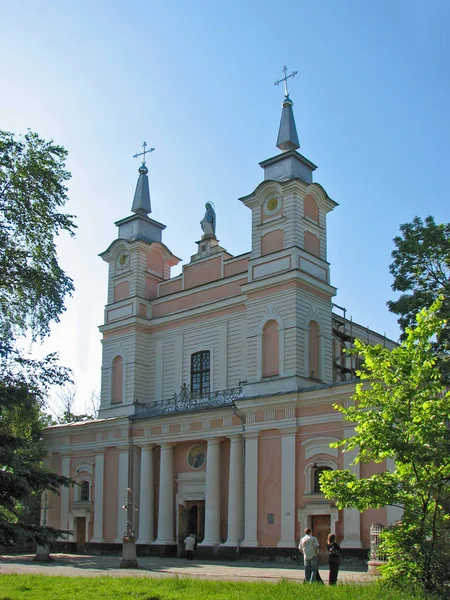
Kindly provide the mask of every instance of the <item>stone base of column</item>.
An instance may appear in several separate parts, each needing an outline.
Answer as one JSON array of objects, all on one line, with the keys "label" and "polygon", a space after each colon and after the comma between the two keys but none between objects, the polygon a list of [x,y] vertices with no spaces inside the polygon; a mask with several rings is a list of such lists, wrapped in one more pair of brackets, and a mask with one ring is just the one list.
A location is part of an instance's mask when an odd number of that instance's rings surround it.
[{"label": "stone base of column", "polygon": [[241,545],[241,547],[259,547],[259,542],[256,540],[244,540]]},{"label": "stone base of column", "polygon": [[277,545],[278,548],[296,548],[297,546],[296,542],[293,540],[281,540]]},{"label": "stone base of column", "polygon": [[342,540],[339,544],[341,548],[363,548],[362,543],[360,539],[358,538],[351,538],[347,537]]},{"label": "stone base of column", "polygon": [[120,568],[138,568],[138,565],[136,551],[136,543],[134,539],[130,540],[125,538],[123,539],[122,554],[122,558],[120,564]]},{"label": "stone base of column", "polygon": [[144,539],[137,539],[136,542],[137,544],[142,545],[150,545],[155,543],[155,538],[149,539],[142,538]]},{"label": "stone base of column", "polygon": [[237,541],[226,541],[225,543],[221,544],[221,546],[230,547],[237,547],[238,545]]},{"label": "stone base of column", "polygon": [[[105,543],[105,539],[101,537],[93,537],[92,539],[91,537],[90,543]],[[122,541],[121,539],[120,542]]]},{"label": "stone base of column", "polygon": [[158,538],[150,543],[153,545],[159,545],[163,546],[168,545],[176,545],[177,543],[175,540],[171,539],[162,539]]},{"label": "stone base of column", "polygon": [[221,544],[220,540],[218,541],[211,541],[205,540],[198,544],[199,547],[213,547],[217,546]]}]

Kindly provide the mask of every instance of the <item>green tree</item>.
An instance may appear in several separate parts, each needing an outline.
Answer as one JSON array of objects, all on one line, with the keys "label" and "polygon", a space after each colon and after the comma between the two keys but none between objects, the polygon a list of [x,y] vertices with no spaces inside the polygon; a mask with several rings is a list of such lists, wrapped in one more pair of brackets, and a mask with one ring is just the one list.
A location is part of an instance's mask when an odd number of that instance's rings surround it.
[{"label": "green tree", "polygon": [[[436,224],[432,216],[428,216],[423,223],[421,218],[415,217],[413,221],[400,226],[401,235],[394,238],[396,249],[392,252],[393,261],[390,267],[390,271],[394,278],[392,286],[393,290],[402,292],[398,299],[387,302],[390,311],[399,316],[398,322],[402,330],[401,339],[406,339],[406,328],[414,325],[416,314],[424,308],[430,308],[439,296],[443,297],[439,312],[439,316],[444,319],[450,319],[450,224]],[[440,355],[440,368],[450,381],[450,327],[443,327],[439,332],[433,347]]]},{"label": "green tree", "polygon": [[402,507],[404,511],[401,522],[388,529],[385,536],[385,548],[388,558],[384,573],[388,580],[407,581],[421,585],[426,592],[437,591],[442,599],[449,594],[449,569],[450,559],[449,542],[450,458],[450,394],[443,381],[432,346],[434,338],[440,334],[446,324],[438,315],[443,303],[438,299],[429,310],[424,309],[417,315],[416,326],[405,330],[405,339],[392,352],[380,345],[373,347],[356,340],[354,352],[364,359],[364,367],[360,374],[362,382],[357,384],[352,404],[347,407],[335,405],[345,420],[355,424],[355,434],[333,445],[343,447],[344,451],[359,449],[355,463],[380,463],[389,458],[395,460],[395,470],[384,470],[370,477],[358,479],[350,470],[325,471],[321,476],[321,486],[325,496],[334,499],[339,508],[355,508],[360,511],[390,505]]},{"label": "green tree", "polygon": [[75,226],[71,215],[60,212],[67,199],[66,183],[71,176],[65,169],[66,149],[41,139],[36,133],[29,132],[21,138],[0,130],[0,271],[0,544],[8,545],[34,540],[40,543],[58,534],[54,529],[38,527],[29,516],[29,507],[38,502],[41,492],[46,489],[57,491],[60,485],[68,485],[70,481],[44,468],[42,462],[45,452],[40,433],[47,422],[43,411],[50,386],[63,384],[71,378],[68,370],[58,366],[56,355],[49,355],[39,362],[22,353],[23,339],[41,340],[48,334],[51,323],[58,320],[64,309],[64,299],[73,291],[73,282],[58,265],[55,237],[63,231],[73,235]]}]

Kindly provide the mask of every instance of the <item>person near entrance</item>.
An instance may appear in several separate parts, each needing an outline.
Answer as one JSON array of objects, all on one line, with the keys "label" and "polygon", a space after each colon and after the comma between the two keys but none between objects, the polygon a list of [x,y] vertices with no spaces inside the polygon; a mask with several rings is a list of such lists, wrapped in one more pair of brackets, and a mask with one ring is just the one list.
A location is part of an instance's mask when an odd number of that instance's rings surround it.
[{"label": "person near entrance", "polygon": [[340,546],[335,542],[336,536],[333,534],[329,534],[327,541],[327,547],[329,559],[329,585],[336,585],[340,563]]},{"label": "person near entrance", "polygon": [[184,541],[185,547],[185,553],[187,560],[193,560],[194,556],[195,543],[196,541],[194,534],[191,533],[186,537]]},{"label": "person near entrance", "polygon": [[299,547],[300,552],[304,555],[305,577],[305,582],[311,583],[316,581],[317,577],[317,571],[319,547],[319,543],[316,537],[312,535],[312,531],[309,527],[305,529],[305,536],[300,540]]}]

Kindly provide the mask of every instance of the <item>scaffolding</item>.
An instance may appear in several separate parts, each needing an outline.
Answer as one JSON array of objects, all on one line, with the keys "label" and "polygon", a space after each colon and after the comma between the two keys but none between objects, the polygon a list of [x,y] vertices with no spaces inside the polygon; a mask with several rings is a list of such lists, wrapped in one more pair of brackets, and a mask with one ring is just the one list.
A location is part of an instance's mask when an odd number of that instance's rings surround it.
[{"label": "scaffolding", "polygon": [[357,372],[357,356],[347,353],[346,350],[352,348],[354,343],[353,328],[353,321],[346,318],[346,309],[334,303],[332,307],[342,313],[337,315],[336,310],[333,311],[332,318],[333,359],[333,380],[336,382],[357,379],[356,370]]}]

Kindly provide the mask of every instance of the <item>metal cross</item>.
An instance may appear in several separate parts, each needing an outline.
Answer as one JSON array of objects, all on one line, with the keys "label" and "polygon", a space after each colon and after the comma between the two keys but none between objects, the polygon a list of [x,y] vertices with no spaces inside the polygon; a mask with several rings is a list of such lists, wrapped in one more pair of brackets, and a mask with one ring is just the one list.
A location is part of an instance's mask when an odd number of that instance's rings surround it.
[{"label": "metal cross", "polygon": [[286,75],[287,71],[287,67],[285,66],[283,67],[284,77],[281,79],[276,81],[274,85],[278,85],[284,82],[284,89],[285,97],[289,97],[289,95],[287,83],[287,79],[292,78],[296,76],[298,72],[297,71],[293,71],[290,75]]},{"label": "metal cross", "polygon": [[154,151],[156,149],[154,148],[150,148],[147,150],[146,151],[147,145],[148,144],[144,141],[142,147],[143,145],[143,152],[133,155],[133,158],[136,158],[142,155],[143,155],[143,159],[142,164],[145,165],[145,157],[146,153],[150,153]]},{"label": "metal cross", "polygon": [[44,495],[44,504],[40,507],[43,511],[42,521],[42,525],[45,526],[47,525],[47,510],[51,508],[52,508],[48,503],[48,496],[47,491]]}]

